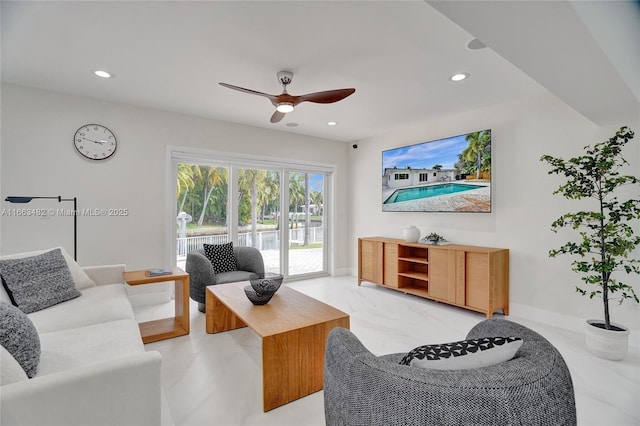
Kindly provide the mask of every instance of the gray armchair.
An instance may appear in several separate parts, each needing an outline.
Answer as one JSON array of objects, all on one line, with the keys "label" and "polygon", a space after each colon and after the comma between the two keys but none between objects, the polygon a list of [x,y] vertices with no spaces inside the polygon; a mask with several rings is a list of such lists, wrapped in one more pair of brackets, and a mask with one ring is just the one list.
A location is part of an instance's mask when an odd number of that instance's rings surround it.
[{"label": "gray armchair", "polygon": [[188,253],[186,260],[185,269],[190,275],[190,296],[194,301],[198,302],[198,308],[201,312],[205,312],[205,294],[206,286],[232,282],[245,281],[253,278],[257,275],[264,274],[264,263],[260,251],[252,247],[244,247],[234,246],[233,248],[238,270],[215,274],[211,263],[204,253],[204,249],[197,249]]},{"label": "gray armchair", "polygon": [[[467,335],[467,339],[496,336],[517,336],[523,338],[523,344],[513,359],[494,366],[468,370],[430,370],[414,366],[398,365],[405,353],[377,357],[369,352],[351,332],[342,328],[335,328],[330,332],[326,348],[324,379],[325,419],[328,426],[423,425],[576,425],[575,397],[571,377],[563,358],[554,346],[539,334],[521,325],[502,319],[488,319],[477,324]],[[415,342],[422,345],[430,342]]]}]

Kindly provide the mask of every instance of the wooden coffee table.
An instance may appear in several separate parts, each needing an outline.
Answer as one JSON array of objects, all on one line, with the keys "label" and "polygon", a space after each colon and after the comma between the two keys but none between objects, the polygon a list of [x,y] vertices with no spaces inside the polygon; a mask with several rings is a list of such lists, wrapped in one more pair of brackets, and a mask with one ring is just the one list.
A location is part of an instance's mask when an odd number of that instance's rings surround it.
[{"label": "wooden coffee table", "polygon": [[283,285],[266,305],[256,306],[251,303],[242,290],[249,282],[228,283],[206,287],[206,333],[217,333],[248,326],[262,338],[263,390],[264,412],[323,389],[323,376],[325,345],[330,330],[336,327],[349,328],[350,323],[348,314]]}]

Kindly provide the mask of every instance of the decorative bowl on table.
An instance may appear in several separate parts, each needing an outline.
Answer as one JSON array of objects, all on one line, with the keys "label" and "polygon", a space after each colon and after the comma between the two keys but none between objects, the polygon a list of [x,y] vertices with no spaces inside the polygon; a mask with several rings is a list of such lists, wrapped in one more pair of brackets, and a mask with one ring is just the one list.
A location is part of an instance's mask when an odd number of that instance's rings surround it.
[{"label": "decorative bowl on table", "polygon": [[265,273],[261,274],[255,278],[250,280],[251,286],[256,294],[263,295],[273,295],[280,287],[283,281],[283,275],[279,274],[271,273]]},{"label": "decorative bowl on table", "polygon": [[249,300],[255,305],[265,305],[272,298],[274,293],[266,294],[260,294],[256,293],[252,286],[245,286],[244,291]]}]

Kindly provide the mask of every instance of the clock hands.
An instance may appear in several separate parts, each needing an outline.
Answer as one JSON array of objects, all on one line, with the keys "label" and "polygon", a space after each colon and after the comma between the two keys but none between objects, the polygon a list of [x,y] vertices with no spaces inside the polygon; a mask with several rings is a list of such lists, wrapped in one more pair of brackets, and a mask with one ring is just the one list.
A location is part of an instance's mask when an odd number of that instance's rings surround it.
[{"label": "clock hands", "polygon": [[99,140],[99,141],[94,140],[84,137],[81,138],[87,140],[88,140],[95,143],[103,144],[107,142],[108,141],[103,140]]}]

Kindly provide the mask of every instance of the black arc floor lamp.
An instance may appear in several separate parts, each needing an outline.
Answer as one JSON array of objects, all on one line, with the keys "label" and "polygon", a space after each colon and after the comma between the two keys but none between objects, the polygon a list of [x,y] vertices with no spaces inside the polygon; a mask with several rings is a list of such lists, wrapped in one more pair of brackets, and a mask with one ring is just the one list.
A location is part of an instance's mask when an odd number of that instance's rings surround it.
[{"label": "black arc floor lamp", "polygon": [[28,203],[35,199],[55,199],[59,202],[69,202],[73,201],[74,206],[73,209],[74,231],[74,260],[78,261],[77,260],[77,216],[78,212],[77,207],[77,197],[69,198],[63,198],[60,196],[51,197],[41,196],[9,196],[5,198],[5,201],[13,203],[22,203],[20,204]]}]

